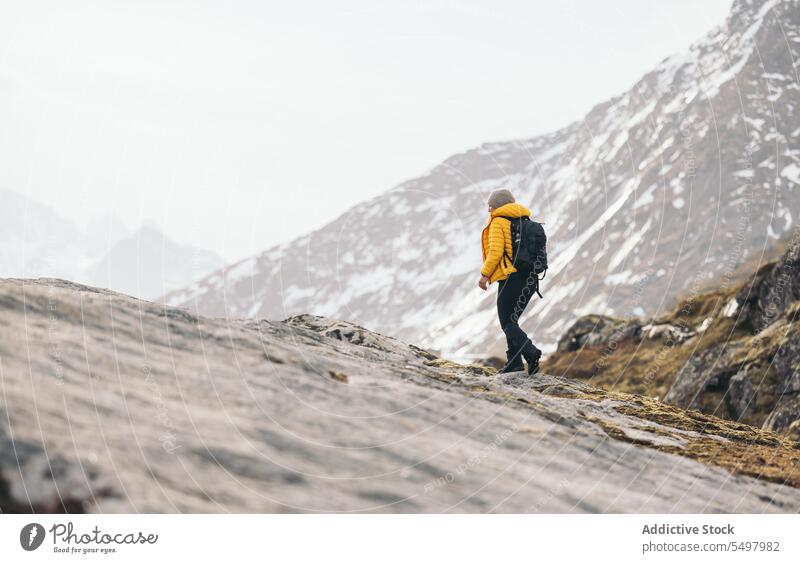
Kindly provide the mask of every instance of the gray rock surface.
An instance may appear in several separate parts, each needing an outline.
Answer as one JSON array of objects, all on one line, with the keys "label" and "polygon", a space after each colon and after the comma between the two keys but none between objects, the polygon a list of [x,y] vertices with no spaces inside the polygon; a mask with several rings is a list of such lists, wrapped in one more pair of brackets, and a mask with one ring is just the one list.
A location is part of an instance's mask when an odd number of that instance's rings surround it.
[{"label": "gray rock surface", "polygon": [[732,343],[722,343],[695,354],[691,356],[678,372],[665,398],[667,402],[686,408],[699,408],[701,396],[704,392],[725,390],[733,376],[739,372],[740,364],[734,363],[733,358],[740,350],[741,346],[734,342]]},{"label": "gray rock surface", "polygon": [[[0,430],[6,438],[0,451],[0,509],[18,511],[26,498],[18,491],[34,488],[65,498],[80,498],[77,510],[161,512],[793,512],[800,510],[800,479],[791,467],[798,452],[770,434],[682,411],[633,395],[612,395],[570,380],[546,376],[530,379],[514,373],[500,376],[485,367],[454,364],[421,349],[341,321],[309,316],[294,317],[284,322],[203,318],[188,312],[60,280],[0,280]],[[751,447],[774,472],[766,474],[743,463]],[[738,470],[718,465],[726,450],[737,452]],[[39,459],[37,468],[20,472],[34,453]],[[60,460],[53,477],[41,468],[53,460]],[[789,459],[786,472],[772,462]]]},{"label": "gray rock surface", "polygon": [[771,430],[785,432],[794,438],[795,440],[800,441],[800,397],[796,394],[783,396],[765,421],[764,428]]},{"label": "gray rock surface", "polygon": [[52,455],[37,445],[23,440],[12,440],[5,436],[0,441],[0,513],[82,513],[90,510],[97,500],[105,496],[108,492],[95,485],[96,473],[90,468],[84,468],[77,464],[69,462],[59,455]]},{"label": "gray rock surface", "polygon": [[728,404],[732,417],[736,420],[740,420],[749,414],[755,408],[756,394],[756,390],[751,380],[747,376],[747,371],[746,369],[737,373],[730,378],[727,396]]},{"label": "gray rock surface", "polygon": [[739,318],[755,333],[762,332],[783,316],[790,305],[800,298],[800,231],[796,230],[789,242],[788,250],[777,263],[767,265],[758,272],[752,284],[745,285],[736,297],[739,308]]}]

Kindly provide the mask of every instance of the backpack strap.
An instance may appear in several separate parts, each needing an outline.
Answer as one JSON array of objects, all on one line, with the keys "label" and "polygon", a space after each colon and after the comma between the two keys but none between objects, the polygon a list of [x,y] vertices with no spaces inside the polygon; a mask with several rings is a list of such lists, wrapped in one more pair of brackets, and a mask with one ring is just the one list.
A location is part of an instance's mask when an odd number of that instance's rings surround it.
[{"label": "backpack strap", "polygon": [[[495,216],[497,217],[505,219],[509,221],[513,225],[514,220],[519,222],[521,228],[521,222],[524,220],[530,220],[529,216],[514,217],[506,216]],[[508,256],[504,248],[504,257],[506,257],[510,263],[516,267],[516,265],[512,257]],[[513,240],[512,242],[512,249],[513,247]],[[537,291],[538,294],[538,288]]]}]

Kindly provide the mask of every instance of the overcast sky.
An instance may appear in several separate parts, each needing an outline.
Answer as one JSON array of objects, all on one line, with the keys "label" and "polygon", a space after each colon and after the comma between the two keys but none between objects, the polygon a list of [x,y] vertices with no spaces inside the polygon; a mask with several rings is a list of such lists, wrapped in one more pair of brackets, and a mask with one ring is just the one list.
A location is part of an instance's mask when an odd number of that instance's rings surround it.
[{"label": "overcast sky", "polygon": [[582,116],[595,104],[626,89],[664,57],[680,51],[724,18],[732,0],[500,1],[240,1],[1,0],[0,5],[0,188],[15,190],[52,205],[79,224],[100,212],[116,212],[132,229],[150,219],[177,241],[200,245],[232,259],[254,253],[320,226],[348,207],[428,169],[450,155],[489,141],[526,137],[558,128]]}]

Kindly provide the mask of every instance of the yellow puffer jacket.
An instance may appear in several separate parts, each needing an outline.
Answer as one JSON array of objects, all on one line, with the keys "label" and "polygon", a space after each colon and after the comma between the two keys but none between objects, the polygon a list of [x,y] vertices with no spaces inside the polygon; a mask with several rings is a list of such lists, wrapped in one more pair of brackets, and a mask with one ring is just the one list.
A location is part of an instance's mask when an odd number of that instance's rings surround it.
[{"label": "yellow puffer jacket", "polygon": [[481,274],[489,277],[490,283],[508,278],[516,269],[511,262],[510,258],[512,254],[511,223],[506,217],[518,218],[531,215],[531,211],[519,203],[509,203],[492,211],[489,221],[482,233],[482,251],[484,263],[481,269]]}]

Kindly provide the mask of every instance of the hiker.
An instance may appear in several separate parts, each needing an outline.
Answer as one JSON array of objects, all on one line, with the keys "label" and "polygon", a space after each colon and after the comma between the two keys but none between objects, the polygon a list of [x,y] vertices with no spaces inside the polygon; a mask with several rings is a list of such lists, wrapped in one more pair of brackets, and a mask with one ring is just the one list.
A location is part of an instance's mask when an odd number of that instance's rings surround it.
[{"label": "hiker", "polygon": [[[541,353],[519,325],[519,318],[533,294],[538,294],[539,283],[538,272],[541,268],[537,262],[536,266],[527,261],[518,260],[514,253],[519,251],[520,231],[524,228],[523,221],[536,226],[545,237],[540,225],[529,220],[531,213],[527,208],[516,202],[511,192],[505,189],[493,191],[488,199],[489,221],[482,233],[482,252],[484,261],[478,286],[485,291],[489,283],[498,282],[497,310],[501,327],[505,334],[507,343],[507,364],[498,372],[505,373],[524,371],[523,357],[528,365],[528,373],[532,375],[538,372]],[[512,244],[512,223],[516,223],[514,230],[516,246]],[[545,242],[537,243],[543,250]],[[546,253],[543,264],[546,269]]]}]

